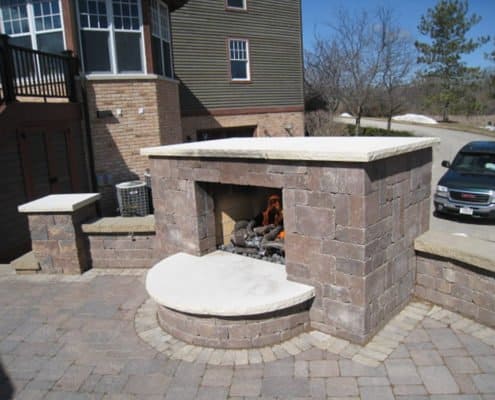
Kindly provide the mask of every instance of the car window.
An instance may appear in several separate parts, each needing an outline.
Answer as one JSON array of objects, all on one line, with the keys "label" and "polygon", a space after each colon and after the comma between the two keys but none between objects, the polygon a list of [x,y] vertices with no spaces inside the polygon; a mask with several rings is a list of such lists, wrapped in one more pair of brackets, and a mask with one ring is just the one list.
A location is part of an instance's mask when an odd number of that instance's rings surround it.
[{"label": "car window", "polygon": [[465,172],[481,174],[495,174],[495,154],[464,153],[459,153],[454,160],[452,167],[455,170],[459,172]]}]

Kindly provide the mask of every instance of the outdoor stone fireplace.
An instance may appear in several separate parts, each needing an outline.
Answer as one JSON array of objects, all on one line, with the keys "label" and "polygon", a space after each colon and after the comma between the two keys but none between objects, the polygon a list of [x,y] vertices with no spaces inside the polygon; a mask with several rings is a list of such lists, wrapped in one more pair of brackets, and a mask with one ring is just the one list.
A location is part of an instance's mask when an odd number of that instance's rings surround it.
[{"label": "outdoor stone fireplace", "polygon": [[184,144],[143,149],[142,154],[150,157],[156,223],[157,257],[168,257],[181,252],[196,256],[203,256],[215,251],[219,242],[218,221],[215,210],[218,205],[218,192],[228,192],[237,187],[254,187],[278,190],[282,195],[284,217],[286,270],[288,280],[313,287],[315,296],[309,308],[310,327],[363,344],[410,300],[414,289],[415,269],[413,240],[429,228],[432,146],[438,140],[429,138],[381,138],[329,137],[324,138],[266,138],[232,139]]}]

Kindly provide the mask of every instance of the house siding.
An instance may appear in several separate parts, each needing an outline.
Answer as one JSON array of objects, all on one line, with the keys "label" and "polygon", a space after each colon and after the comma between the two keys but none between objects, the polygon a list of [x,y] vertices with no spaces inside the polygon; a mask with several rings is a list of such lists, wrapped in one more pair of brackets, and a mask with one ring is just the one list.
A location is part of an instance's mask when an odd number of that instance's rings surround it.
[{"label": "house siding", "polygon": [[[184,7],[171,14],[175,71],[177,77],[182,83],[180,88],[181,106],[183,116],[207,114],[210,109],[267,107],[282,106],[303,106],[301,23],[301,0],[247,0],[247,11],[243,12],[226,10],[224,0],[190,0]],[[247,83],[230,82],[227,45],[229,38],[240,38],[249,40],[251,82]]]}]

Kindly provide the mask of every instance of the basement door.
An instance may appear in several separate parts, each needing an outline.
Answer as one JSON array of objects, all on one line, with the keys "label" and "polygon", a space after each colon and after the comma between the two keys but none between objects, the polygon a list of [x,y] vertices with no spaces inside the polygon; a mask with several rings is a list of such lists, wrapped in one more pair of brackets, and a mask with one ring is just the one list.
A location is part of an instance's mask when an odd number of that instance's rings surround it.
[{"label": "basement door", "polygon": [[69,193],[78,189],[78,179],[74,162],[74,147],[72,137],[70,130],[57,131],[23,130],[17,134],[26,195],[29,201],[50,194],[65,193]]}]

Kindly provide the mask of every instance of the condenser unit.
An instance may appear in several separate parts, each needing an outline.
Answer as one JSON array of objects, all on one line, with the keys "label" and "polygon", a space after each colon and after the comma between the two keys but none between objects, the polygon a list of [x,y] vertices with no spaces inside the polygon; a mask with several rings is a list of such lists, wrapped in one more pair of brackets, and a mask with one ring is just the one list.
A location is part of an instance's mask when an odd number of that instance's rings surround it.
[{"label": "condenser unit", "polygon": [[130,181],[128,182],[123,182],[116,185],[116,189],[119,208],[121,216],[125,217],[140,216],[144,216],[150,214],[149,199],[148,194],[149,190],[145,182],[139,181]]}]

